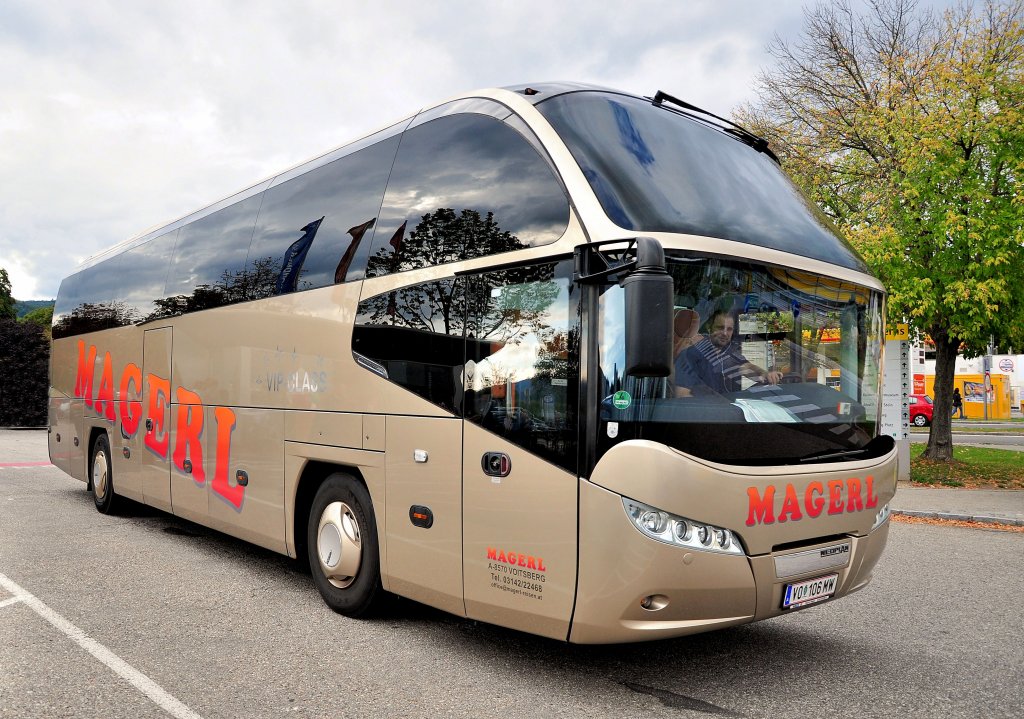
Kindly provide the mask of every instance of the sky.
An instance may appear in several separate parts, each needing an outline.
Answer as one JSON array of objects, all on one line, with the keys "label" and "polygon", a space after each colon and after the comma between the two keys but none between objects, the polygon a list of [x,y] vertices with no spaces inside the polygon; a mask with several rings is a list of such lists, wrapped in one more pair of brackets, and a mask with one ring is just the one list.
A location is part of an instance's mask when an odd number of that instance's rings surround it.
[{"label": "sky", "polygon": [[53,299],[61,280],[83,260],[130,237],[190,213],[283,170],[468,90],[533,82],[566,80],[598,84],[647,96],[660,89],[723,116],[754,98],[757,73],[772,63],[766,49],[774,34],[792,38],[801,26],[803,3],[791,0],[469,0],[426,2],[419,0],[221,0],[0,0],[0,266],[8,270],[15,299]]}]

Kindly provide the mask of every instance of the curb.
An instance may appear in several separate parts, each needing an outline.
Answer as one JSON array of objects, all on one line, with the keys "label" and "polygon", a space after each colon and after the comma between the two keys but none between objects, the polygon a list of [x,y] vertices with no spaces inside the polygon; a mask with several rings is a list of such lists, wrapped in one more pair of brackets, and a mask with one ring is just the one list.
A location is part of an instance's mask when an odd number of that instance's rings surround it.
[{"label": "curb", "polygon": [[985,524],[996,524],[1016,526],[1024,526],[1024,518],[1017,518],[986,515],[976,515],[947,512],[942,512],[911,510],[892,510],[891,514],[912,517],[970,522]]}]

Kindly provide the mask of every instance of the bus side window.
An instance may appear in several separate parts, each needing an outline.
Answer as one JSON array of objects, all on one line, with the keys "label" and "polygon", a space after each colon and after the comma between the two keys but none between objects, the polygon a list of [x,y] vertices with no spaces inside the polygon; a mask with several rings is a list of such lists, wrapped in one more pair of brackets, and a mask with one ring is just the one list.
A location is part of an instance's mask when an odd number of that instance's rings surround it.
[{"label": "bus side window", "polygon": [[168,268],[173,252],[178,230],[174,230],[130,249],[123,255],[124,261],[119,275],[122,284],[121,291],[126,312],[134,323],[140,323],[164,317],[165,308],[156,301],[163,296]]},{"label": "bus side window", "polygon": [[570,263],[564,262],[487,273],[473,278],[469,298],[470,317],[467,325],[466,418],[571,471],[576,472],[579,334],[578,296],[573,292]]},{"label": "bus side window", "polygon": [[[118,274],[110,270],[115,263],[109,259],[63,279],[54,312],[53,335],[54,339],[116,327],[125,324],[117,318],[115,297],[118,281]],[[116,255],[113,260],[120,259]]]},{"label": "bus side window", "polygon": [[500,253],[556,241],[568,226],[569,204],[564,190],[547,163],[517,130],[489,115],[467,113],[444,116],[409,129],[404,133],[382,206],[366,268],[367,278]]},{"label": "bus side window", "polygon": [[455,414],[461,413],[462,395],[461,373],[464,361],[465,279],[459,278],[425,283],[390,291],[361,301],[353,330],[353,351],[374,361],[384,369],[387,379]]},{"label": "bus side window", "polygon": [[256,288],[259,297],[317,288],[362,277],[385,187],[400,138],[397,135],[271,187],[266,191],[246,265],[246,271],[251,277],[266,278]]},{"label": "bus side window", "polygon": [[256,298],[252,291],[252,284],[245,271],[245,262],[263,194],[257,194],[183,226],[178,233],[172,263],[169,270],[163,299],[157,301],[162,316],[172,316],[236,303]]}]

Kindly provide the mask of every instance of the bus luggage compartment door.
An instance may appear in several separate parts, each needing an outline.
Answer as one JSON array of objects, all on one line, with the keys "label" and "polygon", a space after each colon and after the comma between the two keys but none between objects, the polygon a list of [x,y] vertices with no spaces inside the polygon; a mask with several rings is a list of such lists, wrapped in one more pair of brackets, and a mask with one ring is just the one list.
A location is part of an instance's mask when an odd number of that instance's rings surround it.
[{"label": "bus luggage compartment door", "polygon": [[462,537],[461,474],[462,422],[456,418],[388,416],[386,420],[386,517],[377,517],[378,524],[384,521],[387,531],[387,561],[390,589],[401,595],[458,615],[465,615],[462,581]]}]

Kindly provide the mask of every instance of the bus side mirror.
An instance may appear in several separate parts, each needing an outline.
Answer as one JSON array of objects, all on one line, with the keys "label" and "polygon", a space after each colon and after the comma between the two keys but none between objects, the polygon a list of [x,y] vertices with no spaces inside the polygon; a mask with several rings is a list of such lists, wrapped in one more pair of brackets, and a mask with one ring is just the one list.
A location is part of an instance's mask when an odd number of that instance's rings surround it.
[{"label": "bus side mirror", "polygon": [[626,374],[638,377],[666,377],[671,374],[673,361],[672,346],[673,281],[666,268],[663,248],[655,238],[641,237],[637,239],[637,264],[635,269],[621,281],[625,294],[626,334]]}]

